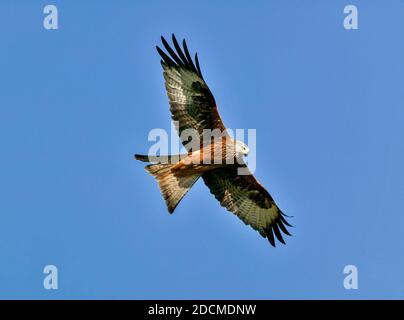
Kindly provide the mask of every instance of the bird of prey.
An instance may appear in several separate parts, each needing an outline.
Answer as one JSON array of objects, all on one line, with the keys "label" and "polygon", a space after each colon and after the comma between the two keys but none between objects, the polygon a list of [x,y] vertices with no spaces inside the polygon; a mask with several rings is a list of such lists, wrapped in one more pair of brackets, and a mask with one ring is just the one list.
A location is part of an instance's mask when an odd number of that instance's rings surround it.
[{"label": "bird of prey", "polygon": [[[135,154],[135,159],[150,163],[145,168],[157,181],[170,213],[174,212],[177,205],[197,180],[201,177],[211,192],[224,208],[235,214],[245,223],[260,233],[262,237],[267,238],[270,244],[275,247],[275,236],[281,243],[285,244],[282,234],[290,235],[286,227],[291,225],[285,220],[286,215],[280,210],[269,193],[256,179],[251,173],[240,175],[238,169],[243,168],[247,169],[242,157],[248,154],[248,148],[243,142],[234,140],[227,134],[226,129],[219,115],[215,100],[202,75],[197,53],[193,62],[184,39],[181,47],[173,33],[172,37],[173,49],[162,36],[161,40],[166,52],[157,46],[156,48],[160,56],[172,117],[176,124],[177,129],[187,153],[182,155],[174,156],[152,156]],[[204,142],[190,147],[189,140],[183,138],[183,133],[189,129],[193,129]],[[219,140],[208,140],[207,144],[204,137],[205,130],[218,130],[223,133]],[[205,161],[208,156],[212,160],[212,154],[215,162]],[[218,157],[223,161],[216,161]]]}]

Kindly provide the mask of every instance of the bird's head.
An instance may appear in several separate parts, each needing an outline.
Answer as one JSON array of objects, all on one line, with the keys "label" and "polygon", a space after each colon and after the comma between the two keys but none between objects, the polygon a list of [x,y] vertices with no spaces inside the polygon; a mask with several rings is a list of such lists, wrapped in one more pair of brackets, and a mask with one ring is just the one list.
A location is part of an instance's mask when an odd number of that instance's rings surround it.
[{"label": "bird's head", "polygon": [[241,154],[245,155],[244,156],[248,155],[249,151],[249,150],[248,146],[244,143],[238,140],[236,140],[235,145],[236,149],[236,153]]}]

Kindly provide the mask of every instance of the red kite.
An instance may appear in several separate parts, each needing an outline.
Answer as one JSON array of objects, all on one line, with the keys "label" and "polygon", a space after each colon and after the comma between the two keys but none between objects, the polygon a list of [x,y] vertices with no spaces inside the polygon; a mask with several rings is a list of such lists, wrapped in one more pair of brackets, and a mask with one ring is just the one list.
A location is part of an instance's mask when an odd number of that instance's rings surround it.
[{"label": "red kite", "polygon": [[[134,155],[137,160],[154,163],[144,167],[157,181],[170,213],[174,212],[177,205],[197,180],[201,177],[212,193],[222,206],[235,214],[246,224],[256,230],[275,247],[274,235],[280,242],[284,244],[282,233],[290,235],[285,225],[291,226],[286,220],[286,216],[278,207],[269,193],[248,170],[248,175],[239,175],[239,168],[247,169],[242,157],[248,154],[248,147],[240,141],[235,141],[227,134],[226,129],[219,115],[215,100],[202,75],[197,54],[195,54],[195,64],[190,55],[184,39],[182,49],[173,34],[172,39],[175,51],[170,46],[165,39],[161,37],[166,53],[157,46],[157,50],[162,58],[161,62],[173,120],[177,122],[177,130],[188,153],[180,156],[160,156]],[[220,130],[223,134],[218,141],[208,140],[208,143],[202,143],[191,148],[188,140],[183,138],[183,133],[192,128],[203,141],[205,130]],[[220,155],[221,163],[205,162],[207,156],[212,157],[217,160],[216,154]]]}]

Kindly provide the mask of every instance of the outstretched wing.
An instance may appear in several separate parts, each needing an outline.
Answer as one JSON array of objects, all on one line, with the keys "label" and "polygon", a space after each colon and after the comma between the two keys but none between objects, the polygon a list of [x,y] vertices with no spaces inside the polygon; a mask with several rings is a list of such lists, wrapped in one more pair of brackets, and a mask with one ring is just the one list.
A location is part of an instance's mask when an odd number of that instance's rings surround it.
[{"label": "outstretched wing", "polygon": [[165,84],[170,104],[170,110],[174,121],[178,122],[177,129],[183,144],[186,148],[189,141],[189,137],[181,136],[185,129],[194,129],[198,131],[200,142],[203,143],[203,129],[220,129],[221,132],[225,133],[225,128],[218,112],[214,97],[203,78],[200,68],[197,54],[195,54],[195,65],[190,55],[185,40],[183,42],[183,50],[179,45],[174,35],[172,35],[172,39],[174,46],[175,52],[170,46],[165,39],[161,37],[164,46],[168,54],[157,46],[156,48],[162,59],[161,62],[164,72]]},{"label": "outstretched wing", "polygon": [[281,233],[290,234],[284,225],[290,226],[281,210],[277,206],[271,196],[267,191],[255,178],[252,174],[248,175],[237,175],[237,166],[230,166],[206,172],[202,175],[203,180],[213,194],[223,207],[237,215],[243,222],[259,232],[262,236],[267,238],[271,245],[275,246],[274,234],[280,242],[285,243]]}]

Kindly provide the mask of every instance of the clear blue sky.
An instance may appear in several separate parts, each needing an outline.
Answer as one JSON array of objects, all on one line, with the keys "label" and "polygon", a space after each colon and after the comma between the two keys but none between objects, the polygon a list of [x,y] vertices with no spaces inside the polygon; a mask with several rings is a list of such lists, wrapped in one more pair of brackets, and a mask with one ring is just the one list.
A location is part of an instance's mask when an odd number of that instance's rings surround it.
[{"label": "clear blue sky", "polygon": [[[0,3],[0,164],[0,298],[254,298],[267,299],[290,298],[404,298],[404,89],[404,1],[399,1],[212,1],[51,1],[59,8],[59,30],[47,31],[42,26],[44,1],[9,1]],[[186,37],[192,52],[198,51],[204,76],[216,98],[222,118],[229,128],[257,128],[258,152],[256,176],[266,186],[285,213],[293,216],[293,238],[287,238],[287,245],[273,248],[266,241],[219,205],[202,182],[198,182],[172,215],[168,214],[155,182],[132,157],[135,152],[146,152],[150,146],[146,136],[152,128],[170,128],[170,118],[159,58],[154,48],[162,34],[168,36],[174,32],[180,38]],[[59,271],[59,291],[47,291],[42,287],[44,265],[55,264]],[[359,9],[359,30],[346,31],[343,27],[343,7],[351,2]],[[347,291],[343,286],[343,267],[349,264],[357,265],[359,272],[359,289]]]}]

